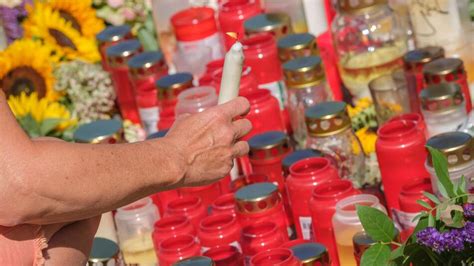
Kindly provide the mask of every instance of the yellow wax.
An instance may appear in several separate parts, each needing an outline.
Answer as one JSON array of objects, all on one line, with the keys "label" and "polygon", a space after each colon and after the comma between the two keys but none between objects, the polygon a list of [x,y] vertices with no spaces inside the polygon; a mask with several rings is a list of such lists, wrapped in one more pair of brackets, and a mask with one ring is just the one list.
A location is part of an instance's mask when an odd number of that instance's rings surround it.
[{"label": "yellow wax", "polygon": [[335,235],[338,254],[339,260],[341,266],[357,266],[356,259],[355,261],[354,255],[352,237],[358,232],[363,230],[362,225],[357,226],[347,227],[342,230],[335,231]]},{"label": "yellow wax", "polygon": [[157,265],[157,257],[154,248],[151,236],[151,232],[150,234],[143,234],[136,237],[127,240],[122,243],[121,247],[125,262],[128,264],[138,264],[141,266],[153,266]]},{"label": "yellow wax", "polygon": [[340,265],[345,266],[357,266],[357,264],[354,255],[353,246],[351,245],[341,245],[337,244],[337,248],[339,259],[339,261]]}]

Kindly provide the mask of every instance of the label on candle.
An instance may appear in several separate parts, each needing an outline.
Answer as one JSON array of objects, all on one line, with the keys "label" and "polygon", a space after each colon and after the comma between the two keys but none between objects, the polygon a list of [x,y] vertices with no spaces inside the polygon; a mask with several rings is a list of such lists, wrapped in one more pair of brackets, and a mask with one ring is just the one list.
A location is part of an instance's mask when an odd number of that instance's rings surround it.
[{"label": "label on candle", "polygon": [[259,88],[264,88],[270,90],[270,91],[272,95],[273,96],[278,99],[280,106],[280,110],[282,110],[285,108],[287,100],[286,87],[283,82],[284,81],[277,81],[273,82],[259,85]]},{"label": "label on candle", "polygon": [[417,221],[413,221],[416,215],[420,214],[416,212],[414,213],[406,212],[396,209],[392,209],[393,219],[398,226],[397,227],[402,229],[403,230],[410,229],[408,228],[413,228],[417,225]]},{"label": "label on candle", "polygon": [[183,51],[187,55],[193,56],[191,54],[195,52],[198,53],[203,53],[207,49],[209,49],[211,58],[208,58],[207,62],[214,60],[223,58],[224,54],[221,41],[220,34],[216,32],[210,36],[196,41],[192,41],[184,42],[179,40],[177,44],[179,51]]},{"label": "label on candle", "polygon": [[303,238],[303,239],[307,240],[311,239],[311,229],[312,221],[311,217],[299,217],[299,220],[302,232]]},{"label": "label on candle", "polygon": [[159,108],[157,107],[151,107],[147,108],[139,108],[139,112],[142,123],[145,130],[148,135],[154,133],[158,131],[157,125],[159,118]]}]

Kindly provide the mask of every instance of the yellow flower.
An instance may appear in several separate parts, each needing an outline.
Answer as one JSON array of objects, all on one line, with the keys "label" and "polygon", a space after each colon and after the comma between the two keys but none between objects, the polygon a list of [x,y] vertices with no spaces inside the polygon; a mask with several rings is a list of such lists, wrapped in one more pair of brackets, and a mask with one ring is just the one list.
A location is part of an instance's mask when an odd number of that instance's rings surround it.
[{"label": "yellow flower", "polygon": [[39,99],[38,94],[34,92],[28,95],[23,91],[20,96],[10,96],[8,99],[8,103],[12,112],[17,118],[21,118],[27,115],[31,115],[31,116],[36,122],[40,124],[44,121],[48,119],[60,119],[61,121],[55,129],[59,131],[63,131],[75,125],[76,125],[76,120],[72,119],[70,113],[66,107],[60,103],[43,98]]},{"label": "yellow flower", "polygon": [[54,64],[58,62],[58,58],[53,55],[53,50],[49,45],[41,44],[40,42],[27,39],[21,39],[14,42],[3,51],[0,52],[0,87],[2,87],[8,97],[10,95],[18,95],[23,91],[29,93],[36,92],[40,98],[45,97],[52,100],[57,99],[58,95],[53,88],[54,80],[53,70]]},{"label": "yellow flower", "polygon": [[[97,18],[95,9],[92,6],[92,0],[70,1],[72,0],[47,0],[44,4],[50,7],[54,10],[57,10],[62,18],[70,22],[72,27],[82,34],[84,37],[91,38],[95,39],[97,34],[104,29],[105,26],[103,20]],[[41,3],[36,3],[36,5],[41,5]]]},{"label": "yellow flower", "polygon": [[[377,136],[375,132],[369,131],[367,127],[365,127],[360,129],[355,133],[361,144],[364,151],[366,155],[368,155],[375,152],[375,145],[377,138]],[[355,151],[360,151],[359,144],[358,146],[357,140],[354,140],[352,144]]]},{"label": "yellow flower", "polygon": [[100,60],[100,56],[96,44],[95,38],[87,38],[83,36],[75,29],[73,27],[71,22],[66,20],[60,15],[59,11],[55,10],[48,6],[36,1],[34,7],[30,6],[27,6],[28,16],[23,24],[25,37],[30,38],[38,38],[43,40],[47,43],[51,45],[60,56],[70,60],[81,59],[90,62],[96,62]]},{"label": "yellow flower", "polygon": [[372,99],[365,97],[367,98],[362,98],[356,102],[355,106],[353,107],[350,105],[348,105],[348,113],[351,118],[355,116],[361,112],[365,109],[369,107],[373,104],[371,100]]}]

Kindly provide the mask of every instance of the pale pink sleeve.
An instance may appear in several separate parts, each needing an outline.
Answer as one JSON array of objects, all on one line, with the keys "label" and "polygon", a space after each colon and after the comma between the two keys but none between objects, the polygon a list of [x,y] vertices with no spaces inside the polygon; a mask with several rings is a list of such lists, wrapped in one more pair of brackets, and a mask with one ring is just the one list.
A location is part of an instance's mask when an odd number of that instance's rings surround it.
[{"label": "pale pink sleeve", "polygon": [[21,225],[13,227],[6,227],[0,226],[0,265],[9,265],[30,266],[32,265],[37,266],[44,265],[45,260],[42,252],[47,246],[47,240],[45,239],[42,227],[38,225]]}]

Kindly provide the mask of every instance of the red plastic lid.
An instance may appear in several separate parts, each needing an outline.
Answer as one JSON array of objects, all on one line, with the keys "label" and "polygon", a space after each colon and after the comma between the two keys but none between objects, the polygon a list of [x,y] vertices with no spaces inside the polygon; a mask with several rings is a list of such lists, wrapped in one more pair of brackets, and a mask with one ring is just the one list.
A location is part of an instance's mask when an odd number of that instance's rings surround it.
[{"label": "red plastic lid", "polygon": [[217,26],[215,21],[214,12],[213,8],[203,7],[194,7],[179,12],[175,14],[171,17],[171,23],[173,26],[176,36],[177,40],[182,41],[193,41],[205,38],[217,32]]},{"label": "red plastic lid", "polygon": [[256,75],[259,85],[279,81],[282,79],[282,70],[281,63],[278,57],[278,52],[275,39],[270,33],[262,33],[253,35],[241,41],[242,42],[245,58],[245,64],[250,66]]}]

